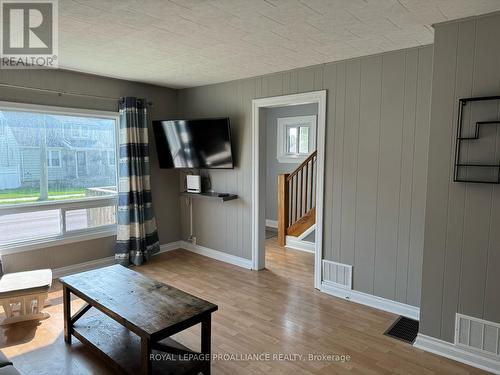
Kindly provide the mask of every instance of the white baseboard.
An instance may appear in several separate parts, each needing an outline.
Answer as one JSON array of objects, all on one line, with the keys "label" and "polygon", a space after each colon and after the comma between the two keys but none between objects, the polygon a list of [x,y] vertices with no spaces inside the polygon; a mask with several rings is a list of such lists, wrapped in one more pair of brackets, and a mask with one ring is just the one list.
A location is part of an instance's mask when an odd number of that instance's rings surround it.
[{"label": "white baseboard", "polygon": [[286,242],[285,247],[291,248],[293,249],[311,253],[315,253],[315,244],[311,242],[307,241],[300,240],[296,237],[290,236],[286,236]]},{"label": "white baseboard", "polygon": [[185,241],[179,241],[183,244],[179,247],[197,254],[201,255],[224,262],[238,266],[247,269],[252,269],[252,261],[248,259],[236,256],[212,249],[198,245],[195,245],[189,242]]},{"label": "white baseboard", "polygon": [[448,342],[425,335],[419,333],[415,342],[414,347],[469,365],[496,374],[500,374],[500,363],[497,359],[490,358],[486,355],[469,351]]},{"label": "white baseboard", "polygon": [[[170,243],[161,245],[160,250],[156,255],[178,249],[183,249],[221,261],[248,269],[252,269],[252,262],[250,260],[232,255],[198,245],[194,245],[186,241],[176,241]],[[115,264],[114,256],[107,257],[71,265],[59,268],[53,270],[53,278],[55,279],[69,275]]]},{"label": "white baseboard", "polygon": [[320,287],[321,291],[331,295],[349,300],[358,303],[396,314],[408,317],[419,321],[420,309],[417,307],[405,304],[380,297],[349,289],[339,287],[330,282],[323,281]]},{"label": "white baseboard", "polygon": [[316,224],[314,224],[310,227],[299,236],[298,237],[299,240],[303,240],[308,236],[314,231],[316,230]]},{"label": "white baseboard", "polygon": [[266,227],[277,228],[278,228],[278,221],[276,220],[266,219]]},{"label": "white baseboard", "polygon": [[160,251],[156,254],[155,255],[170,251],[184,248],[184,241],[177,241],[169,243],[160,245]]},{"label": "white baseboard", "polygon": [[67,266],[59,268],[53,270],[52,274],[54,279],[55,279],[77,273],[99,268],[105,267],[111,265],[113,265],[115,260],[113,255],[109,257],[103,258],[80,263]]},{"label": "white baseboard", "polygon": [[[75,264],[59,268],[53,270],[53,278],[55,279],[77,273],[112,265],[116,262],[114,256],[109,256],[111,257],[107,257],[89,261]],[[169,251],[181,248],[183,248],[183,241],[177,241],[171,243],[160,245],[160,250],[157,254],[163,253]]]}]

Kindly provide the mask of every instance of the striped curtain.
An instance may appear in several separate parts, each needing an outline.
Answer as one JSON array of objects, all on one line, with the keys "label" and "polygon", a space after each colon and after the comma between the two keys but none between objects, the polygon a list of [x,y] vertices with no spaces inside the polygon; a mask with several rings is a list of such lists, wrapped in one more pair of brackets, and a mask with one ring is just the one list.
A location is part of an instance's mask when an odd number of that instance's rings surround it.
[{"label": "striped curtain", "polygon": [[139,265],[146,261],[155,253],[159,251],[159,243],[156,222],[153,210],[150,182],[149,147],[147,121],[147,112],[145,100],[132,97],[126,97],[120,99],[119,171],[118,205],[117,218],[117,241],[115,257],[115,262],[124,265],[134,264]]}]

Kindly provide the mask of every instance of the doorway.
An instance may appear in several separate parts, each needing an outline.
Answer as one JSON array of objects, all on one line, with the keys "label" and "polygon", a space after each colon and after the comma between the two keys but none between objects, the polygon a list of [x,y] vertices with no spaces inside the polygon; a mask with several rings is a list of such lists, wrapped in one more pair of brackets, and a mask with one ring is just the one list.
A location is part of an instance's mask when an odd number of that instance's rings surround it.
[{"label": "doorway", "polygon": [[[325,135],[326,127],[326,90],[258,99],[253,99],[253,114],[252,128],[253,132],[252,147],[253,156],[252,169],[253,178],[252,189],[253,198],[252,209],[252,269],[259,270],[265,268],[266,213],[266,129],[265,118],[266,110],[274,108],[312,104],[317,105],[317,117],[315,142],[316,146],[315,159],[316,171],[314,175],[315,195],[315,209],[313,213],[315,221],[314,268],[314,288],[319,288],[321,284],[321,277],[322,239],[324,176]],[[304,141],[301,147],[297,146],[291,147],[285,134],[284,148],[291,154],[293,150],[297,155],[291,155],[301,160],[300,155],[301,150],[307,146]],[[286,132],[288,128],[293,142],[293,134],[306,134],[308,130],[304,130],[304,125],[284,127]],[[309,158],[305,155],[304,163]]]}]

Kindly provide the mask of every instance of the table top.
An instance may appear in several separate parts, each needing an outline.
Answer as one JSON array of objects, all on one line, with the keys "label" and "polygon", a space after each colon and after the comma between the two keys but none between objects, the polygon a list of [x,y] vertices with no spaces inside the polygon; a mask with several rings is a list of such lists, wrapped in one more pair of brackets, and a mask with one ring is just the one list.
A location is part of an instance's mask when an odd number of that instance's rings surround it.
[{"label": "table top", "polygon": [[61,283],[68,288],[75,294],[85,300],[140,336],[150,337],[175,330],[176,326],[182,326],[189,322],[193,322],[217,310],[218,306],[166,284],[147,277],[120,265],[113,265],[60,278]]}]

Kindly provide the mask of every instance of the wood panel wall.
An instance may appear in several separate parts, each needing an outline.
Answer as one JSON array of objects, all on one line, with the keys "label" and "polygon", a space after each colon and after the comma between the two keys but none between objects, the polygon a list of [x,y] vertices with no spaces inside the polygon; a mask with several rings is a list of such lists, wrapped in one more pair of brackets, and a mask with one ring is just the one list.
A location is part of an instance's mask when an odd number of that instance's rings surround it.
[{"label": "wood panel wall", "polygon": [[[458,99],[462,97],[500,95],[500,15],[496,14],[437,25],[435,38],[428,182],[423,275],[421,318],[421,332],[453,343],[455,312],[500,323],[500,231],[500,187],[494,184],[452,183]],[[497,163],[500,152],[500,130],[496,129],[490,142],[482,143],[484,152],[496,151]],[[481,111],[482,120],[491,120],[500,115],[500,106],[496,103],[493,111]],[[471,152],[477,152],[481,150],[470,145]]]},{"label": "wood panel wall", "polygon": [[[328,99],[326,137],[326,152],[324,258],[353,265],[353,289],[417,306],[420,302],[420,292],[426,186],[432,56],[432,46],[422,47],[316,66],[248,79],[182,90],[179,94],[180,114],[189,118],[216,116],[230,116],[236,156],[236,167],[234,171],[211,171],[212,183],[215,190],[238,193],[242,199],[223,204],[198,200],[194,204],[194,232],[200,245],[250,259],[251,255],[251,99],[257,98],[326,89]],[[187,205],[181,204],[183,238],[187,238],[189,227]]]}]

